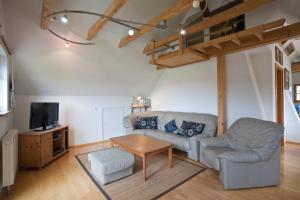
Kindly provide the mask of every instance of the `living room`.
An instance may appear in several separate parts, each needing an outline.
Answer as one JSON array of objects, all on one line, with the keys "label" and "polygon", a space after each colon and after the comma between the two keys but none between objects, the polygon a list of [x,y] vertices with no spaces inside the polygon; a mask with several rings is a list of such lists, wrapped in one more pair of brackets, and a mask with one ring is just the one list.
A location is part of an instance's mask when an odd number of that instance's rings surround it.
[{"label": "living room", "polygon": [[300,71],[300,30],[299,2],[292,0],[164,0],[103,0],[38,0],[32,1],[0,0],[0,61],[1,93],[0,109],[1,167],[1,187],[3,199],[254,199],[300,199],[300,156],[300,121],[296,108],[298,92],[294,78]]}]

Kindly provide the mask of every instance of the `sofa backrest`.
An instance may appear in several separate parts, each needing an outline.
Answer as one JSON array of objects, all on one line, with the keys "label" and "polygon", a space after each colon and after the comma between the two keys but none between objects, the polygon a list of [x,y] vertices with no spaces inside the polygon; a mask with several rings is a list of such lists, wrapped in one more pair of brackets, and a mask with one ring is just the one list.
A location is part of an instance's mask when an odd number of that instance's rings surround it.
[{"label": "sofa backrest", "polygon": [[188,121],[196,122],[205,124],[205,129],[204,127],[203,133],[207,133],[211,136],[215,136],[216,135],[217,125],[217,118],[216,116],[211,114],[197,113],[178,112],[164,111],[148,111],[150,112],[145,112],[135,113],[131,115],[131,120],[134,125],[135,125],[137,116],[157,116],[158,118],[158,129],[165,131],[164,125],[170,121],[174,119],[175,119],[176,123],[177,126],[180,127],[183,121],[183,120]]},{"label": "sofa backrest", "polygon": [[284,133],[284,128],[282,125],[269,121],[251,118],[241,118],[235,122],[228,130],[226,134],[228,142],[233,149],[238,150],[252,150],[257,152],[263,160],[268,160],[272,154],[279,146],[280,140]]}]

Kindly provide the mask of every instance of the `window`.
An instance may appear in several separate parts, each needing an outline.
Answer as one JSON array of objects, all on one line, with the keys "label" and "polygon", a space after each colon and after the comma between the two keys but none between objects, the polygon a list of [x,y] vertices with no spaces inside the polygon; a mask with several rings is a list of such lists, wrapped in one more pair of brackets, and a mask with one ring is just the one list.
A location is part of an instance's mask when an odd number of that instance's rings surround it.
[{"label": "window", "polygon": [[295,84],[294,87],[294,102],[300,103],[300,84]]},{"label": "window", "polygon": [[9,67],[8,69],[9,64],[8,55],[7,51],[4,46],[3,43],[2,44],[0,40],[0,116],[9,112]]}]

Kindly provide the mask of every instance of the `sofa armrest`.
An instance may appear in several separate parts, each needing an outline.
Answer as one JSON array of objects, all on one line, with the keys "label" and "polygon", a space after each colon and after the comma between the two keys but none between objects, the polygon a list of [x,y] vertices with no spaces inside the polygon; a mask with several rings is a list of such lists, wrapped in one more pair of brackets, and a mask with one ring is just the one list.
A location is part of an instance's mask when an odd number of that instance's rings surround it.
[{"label": "sofa armrest", "polygon": [[223,136],[221,137],[211,137],[202,139],[200,142],[201,147],[229,147],[229,145],[226,138]]},{"label": "sofa armrest", "polygon": [[124,117],[123,122],[125,130],[125,134],[131,133],[134,129],[134,126],[136,125],[133,124],[132,115],[128,115]]},{"label": "sofa armrest", "polygon": [[228,152],[224,152],[218,155],[218,158],[223,159],[229,160],[235,162],[249,163],[261,161],[260,156],[254,151],[226,151]]},{"label": "sofa armrest", "polygon": [[208,135],[210,134],[205,133],[201,134],[195,135],[189,138],[190,141],[200,141],[200,140],[205,138],[209,138],[212,136]]}]

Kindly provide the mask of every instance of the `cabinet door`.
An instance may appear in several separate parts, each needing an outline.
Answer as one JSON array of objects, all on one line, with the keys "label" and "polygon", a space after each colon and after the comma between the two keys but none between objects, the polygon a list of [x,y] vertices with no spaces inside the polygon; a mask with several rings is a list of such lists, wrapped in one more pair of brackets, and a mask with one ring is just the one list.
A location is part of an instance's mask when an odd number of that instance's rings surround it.
[{"label": "cabinet door", "polygon": [[19,150],[20,155],[19,156],[19,160],[20,166],[25,167],[40,167],[40,138],[39,136],[35,136],[29,135],[31,136],[24,136],[24,135],[20,137],[19,144],[20,149]]},{"label": "cabinet door", "polygon": [[53,155],[53,142],[52,133],[53,132],[41,135],[41,164],[43,165],[48,163],[52,159]]}]

